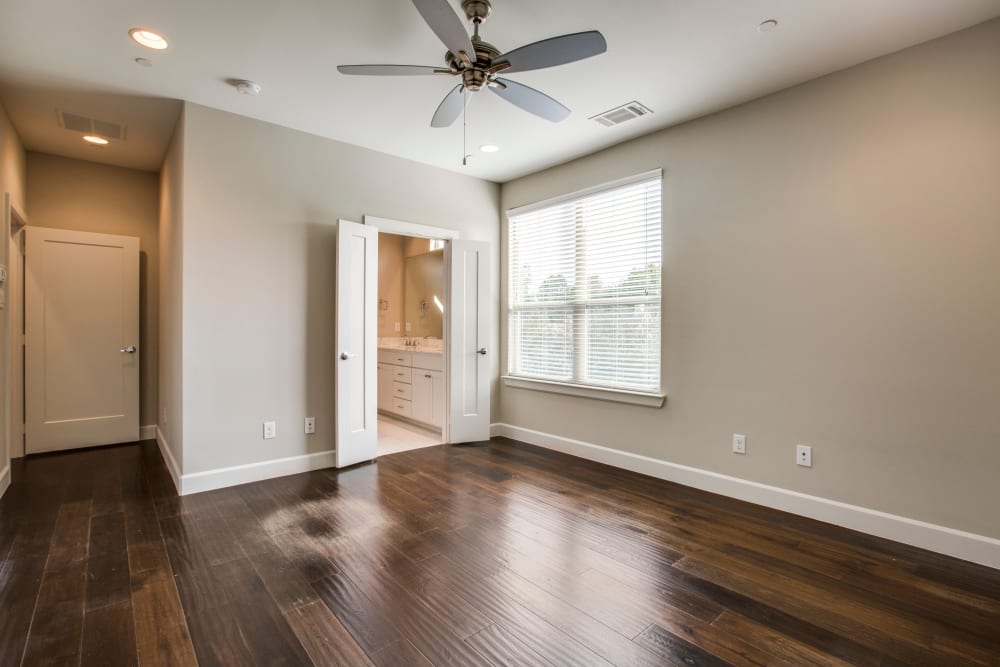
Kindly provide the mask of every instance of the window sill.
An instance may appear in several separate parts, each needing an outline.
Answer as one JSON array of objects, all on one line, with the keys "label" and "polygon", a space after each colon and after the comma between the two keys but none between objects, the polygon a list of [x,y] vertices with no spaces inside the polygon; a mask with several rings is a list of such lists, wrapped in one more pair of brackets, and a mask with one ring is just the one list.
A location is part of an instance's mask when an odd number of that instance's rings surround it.
[{"label": "window sill", "polygon": [[623,403],[655,408],[662,408],[666,399],[666,395],[661,393],[651,393],[596,387],[544,380],[510,376],[502,376],[505,385],[509,387],[567,395],[606,401]]}]

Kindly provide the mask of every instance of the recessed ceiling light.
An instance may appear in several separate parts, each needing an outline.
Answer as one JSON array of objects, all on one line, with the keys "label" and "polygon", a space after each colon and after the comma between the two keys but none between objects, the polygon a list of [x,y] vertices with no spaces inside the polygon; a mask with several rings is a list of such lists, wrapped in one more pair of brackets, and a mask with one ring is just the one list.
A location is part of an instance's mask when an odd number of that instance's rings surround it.
[{"label": "recessed ceiling light", "polygon": [[162,36],[155,32],[141,28],[132,28],[129,32],[132,39],[140,45],[156,50],[161,50],[166,49],[168,45],[166,40]]},{"label": "recessed ceiling light", "polygon": [[135,62],[139,65],[143,67],[152,67],[153,62],[146,58],[139,57],[135,58]]},{"label": "recessed ceiling light", "polygon": [[774,19],[769,19],[760,23],[757,28],[759,32],[769,32],[774,30],[778,25],[778,21]]},{"label": "recessed ceiling light", "polygon": [[494,153],[499,151],[499,147],[495,145],[489,144],[484,145],[480,146],[480,150],[485,153]]},{"label": "recessed ceiling light", "polygon": [[261,91],[261,87],[258,83],[248,80],[231,80],[232,84],[240,94],[250,96],[255,96],[259,95]]},{"label": "recessed ceiling light", "polygon": [[102,137],[94,135],[84,135],[83,140],[91,144],[99,146],[104,146],[110,143],[108,140]]}]

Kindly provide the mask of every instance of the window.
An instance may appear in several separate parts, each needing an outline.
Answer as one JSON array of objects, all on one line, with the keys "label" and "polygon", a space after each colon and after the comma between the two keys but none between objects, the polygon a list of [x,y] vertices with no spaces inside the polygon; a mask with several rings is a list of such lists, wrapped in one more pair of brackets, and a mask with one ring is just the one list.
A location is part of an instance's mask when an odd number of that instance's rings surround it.
[{"label": "window", "polygon": [[661,268],[661,173],[656,171],[575,195],[509,211],[509,303],[508,307],[509,377],[647,393],[660,392]]}]

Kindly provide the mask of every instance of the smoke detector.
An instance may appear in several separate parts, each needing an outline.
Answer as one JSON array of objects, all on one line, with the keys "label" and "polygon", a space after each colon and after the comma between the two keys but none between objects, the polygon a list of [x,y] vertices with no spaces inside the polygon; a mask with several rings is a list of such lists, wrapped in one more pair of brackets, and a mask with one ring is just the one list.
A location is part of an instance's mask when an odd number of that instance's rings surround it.
[{"label": "smoke detector", "polygon": [[261,90],[261,86],[253,81],[245,80],[236,80],[232,82],[238,92],[243,95],[256,96],[260,94]]}]

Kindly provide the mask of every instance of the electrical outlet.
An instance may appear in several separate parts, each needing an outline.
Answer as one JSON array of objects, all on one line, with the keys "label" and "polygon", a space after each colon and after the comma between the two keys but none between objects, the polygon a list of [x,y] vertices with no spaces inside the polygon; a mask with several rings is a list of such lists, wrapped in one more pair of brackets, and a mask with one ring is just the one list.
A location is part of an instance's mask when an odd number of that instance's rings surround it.
[{"label": "electrical outlet", "polygon": [[733,434],[733,452],[739,454],[746,454],[746,436],[741,434]]},{"label": "electrical outlet", "polygon": [[304,423],[304,430],[305,434],[315,434],[315,417],[306,417]]},{"label": "electrical outlet", "polygon": [[412,328],[410,322],[406,322],[405,327],[405,332],[410,333]]},{"label": "electrical outlet", "polygon": [[401,331],[401,326],[400,322],[395,322],[394,325],[394,331],[398,333],[399,332]]},{"label": "electrical outlet", "polygon": [[805,445],[797,445],[796,450],[796,463],[801,466],[807,467],[811,467],[812,463],[812,447]]},{"label": "electrical outlet", "polygon": [[273,421],[263,422],[263,439],[274,439],[276,436],[276,422]]}]

